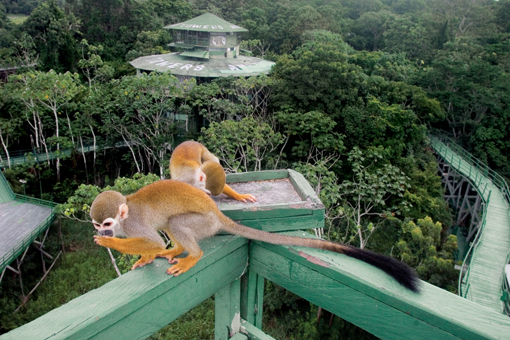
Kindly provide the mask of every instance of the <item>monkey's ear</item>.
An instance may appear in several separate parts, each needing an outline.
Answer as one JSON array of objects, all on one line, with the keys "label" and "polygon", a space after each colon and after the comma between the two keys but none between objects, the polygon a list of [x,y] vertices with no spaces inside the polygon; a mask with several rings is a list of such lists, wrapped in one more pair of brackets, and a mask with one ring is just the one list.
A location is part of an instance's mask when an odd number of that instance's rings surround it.
[{"label": "monkey's ear", "polygon": [[123,220],[127,218],[128,216],[128,206],[124,203],[119,206],[119,210],[118,214],[119,214],[121,220]]}]

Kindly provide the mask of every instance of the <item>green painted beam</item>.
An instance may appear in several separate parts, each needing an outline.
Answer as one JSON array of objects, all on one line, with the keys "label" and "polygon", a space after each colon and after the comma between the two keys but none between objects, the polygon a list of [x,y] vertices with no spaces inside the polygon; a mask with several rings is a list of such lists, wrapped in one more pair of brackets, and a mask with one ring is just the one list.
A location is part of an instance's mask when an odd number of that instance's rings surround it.
[{"label": "green painted beam", "polygon": [[231,284],[215,293],[215,340],[228,340],[230,336],[239,333],[241,324],[240,307],[241,296],[240,298],[241,291],[240,287],[241,279],[237,279],[231,283]]},{"label": "green painted beam", "polygon": [[241,317],[251,324],[255,325],[255,327],[262,328],[263,303],[264,287],[264,278],[253,271],[249,270],[241,279]]},{"label": "green painted beam", "polygon": [[245,182],[254,181],[271,180],[275,179],[288,178],[289,174],[288,170],[268,170],[264,171],[252,172],[238,173],[228,174],[226,178],[226,182],[229,183]]},{"label": "green painted beam", "polygon": [[266,334],[261,330],[245,320],[241,320],[241,331],[243,334],[247,334],[247,338],[250,340],[275,340],[274,338],[269,335]]},{"label": "green painted beam", "polygon": [[[250,248],[250,270],[255,272],[352,323],[383,339],[507,339],[510,332],[510,318],[422,281],[420,295],[407,290],[393,279],[380,270],[360,261],[343,255],[315,249],[272,245],[260,242],[253,242]],[[313,237],[302,232],[284,233],[285,235]]]},{"label": "green painted beam", "polygon": [[170,266],[165,259],[157,259],[151,264],[127,273],[97,289],[83,295],[29,323],[1,336],[0,340],[17,339],[106,339],[110,340],[121,339],[145,339],[201,302],[239,278],[247,268],[248,240],[235,236],[226,235],[211,238],[200,242],[204,252],[203,258],[188,272],[177,277],[166,275],[166,269]]}]

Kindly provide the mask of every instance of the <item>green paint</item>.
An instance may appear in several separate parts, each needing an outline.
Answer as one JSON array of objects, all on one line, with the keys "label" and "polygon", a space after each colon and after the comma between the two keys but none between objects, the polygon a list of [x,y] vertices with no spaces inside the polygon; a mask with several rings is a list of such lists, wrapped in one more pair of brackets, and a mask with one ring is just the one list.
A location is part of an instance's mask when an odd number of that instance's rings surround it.
[{"label": "green paint", "polygon": [[242,320],[241,324],[242,328],[244,328],[242,331],[248,334],[248,339],[253,340],[274,340],[274,338],[268,335],[263,332],[258,328],[249,322]]},{"label": "green paint", "polygon": [[[250,248],[250,269],[272,281],[383,339],[413,339],[418,335],[420,339],[504,339],[510,332],[510,319],[498,313],[485,309],[474,303],[424,282],[420,294],[412,293],[401,286],[384,272],[365,263],[343,255],[315,249],[272,245],[260,242],[253,242]],[[305,254],[323,265],[314,264],[306,258]],[[303,236],[303,231],[284,234]]]},{"label": "green paint", "polygon": [[210,238],[200,243],[205,255],[190,271],[177,277],[170,276],[165,272],[169,265],[165,259],[157,259],[151,264],[130,272],[108,283],[100,288],[87,293],[27,324],[1,336],[2,340],[15,339],[144,339],[235,280],[245,271],[248,253],[248,244],[245,239],[230,235]]}]

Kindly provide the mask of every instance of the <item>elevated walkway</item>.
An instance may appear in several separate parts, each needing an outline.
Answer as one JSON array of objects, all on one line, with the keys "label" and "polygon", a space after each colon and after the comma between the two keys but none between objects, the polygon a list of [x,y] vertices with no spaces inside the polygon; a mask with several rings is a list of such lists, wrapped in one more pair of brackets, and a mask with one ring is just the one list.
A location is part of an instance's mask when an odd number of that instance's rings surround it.
[{"label": "elevated walkway", "polygon": [[510,216],[508,187],[503,179],[460,147],[446,140],[442,141],[435,137],[431,137],[431,144],[436,151],[448,164],[472,183],[485,203],[481,225],[464,261],[463,269],[459,283],[459,295],[488,308],[501,313],[505,310],[504,300],[506,294],[502,287],[507,278],[504,271],[510,251]]},{"label": "elevated walkway", "polygon": [[[0,168],[8,168],[6,167],[33,162],[39,163],[51,161],[57,158],[57,154],[62,159],[65,156],[71,156],[73,149],[68,149],[60,150],[59,153],[49,147],[47,154],[41,147],[39,151],[30,149],[31,150],[18,150],[10,152],[8,157],[4,152],[0,152]],[[113,148],[110,146],[98,145],[88,145],[76,147],[76,153],[85,153],[93,151],[98,151]],[[117,142],[114,147],[119,148],[128,146],[127,142]]]},{"label": "elevated walkway", "polygon": [[11,262],[12,262],[28,248],[40,234],[50,226],[54,218],[54,203],[25,196],[14,194],[0,171],[0,276]]}]

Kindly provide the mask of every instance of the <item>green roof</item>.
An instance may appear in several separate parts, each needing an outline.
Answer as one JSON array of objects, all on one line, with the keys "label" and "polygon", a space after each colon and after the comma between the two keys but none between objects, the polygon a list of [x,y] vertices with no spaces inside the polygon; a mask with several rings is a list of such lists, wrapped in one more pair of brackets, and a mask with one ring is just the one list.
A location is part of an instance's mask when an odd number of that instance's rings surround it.
[{"label": "green roof", "polygon": [[176,30],[198,31],[205,32],[246,32],[249,30],[228,22],[210,13],[206,13],[199,16],[184,22],[170,25],[164,27],[164,28]]},{"label": "green roof", "polygon": [[184,57],[193,57],[198,58],[209,59],[209,52],[205,50],[195,49],[187,51],[181,53],[180,55]]},{"label": "green roof", "polygon": [[275,63],[258,58],[241,55],[235,58],[203,59],[198,59],[195,57],[186,57],[183,53],[172,53],[148,56],[137,58],[129,63],[137,69],[149,71],[158,71],[162,72],[169,71],[176,75],[196,77],[216,77],[239,76],[252,76],[262,74],[268,74]]}]

